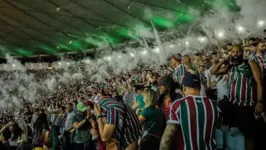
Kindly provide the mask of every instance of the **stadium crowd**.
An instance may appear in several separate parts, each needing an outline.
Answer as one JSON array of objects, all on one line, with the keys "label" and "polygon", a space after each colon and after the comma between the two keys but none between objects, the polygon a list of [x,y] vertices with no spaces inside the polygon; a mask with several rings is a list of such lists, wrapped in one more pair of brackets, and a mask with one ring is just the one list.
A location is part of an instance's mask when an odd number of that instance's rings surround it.
[{"label": "stadium crowd", "polygon": [[[129,72],[114,76],[102,82],[93,82],[85,78],[74,80],[70,83],[57,86],[55,91],[51,93],[40,91],[38,99],[32,103],[25,102],[17,116],[4,112],[0,115],[1,150],[29,149],[42,150],[109,150],[114,149],[139,150],[207,150],[216,149],[221,150],[225,149],[234,150],[261,150],[266,148],[264,142],[266,138],[266,115],[264,115],[265,86],[266,52],[266,44],[263,38],[251,38],[244,44],[233,44],[229,43],[223,46],[219,43],[216,50],[208,53],[199,52],[188,55],[175,54],[169,60],[167,64],[161,65],[159,70],[147,67],[140,67]],[[51,69],[53,70],[26,71],[34,74],[37,81],[41,82],[47,77],[62,71]],[[1,71],[1,80],[12,80],[12,72]]]}]

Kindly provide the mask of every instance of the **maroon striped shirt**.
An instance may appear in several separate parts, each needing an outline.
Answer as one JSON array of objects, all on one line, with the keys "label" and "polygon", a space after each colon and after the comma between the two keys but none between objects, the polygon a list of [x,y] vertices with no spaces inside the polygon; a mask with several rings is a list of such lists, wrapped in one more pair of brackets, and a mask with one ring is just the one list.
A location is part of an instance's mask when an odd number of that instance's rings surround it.
[{"label": "maroon striped shirt", "polygon": [[[103,112],[102,112],[105,116],[106,124],[111,124],[116,126],[115,135],[114,135],[116,139],[120,139],[120,146],[124,149],[128,147],[131,143],[136,142],[141,135],[142,133],[142,129],[138,117],[134,111],[127,105],[120,102],[119,102],[113,98],[109,97],[104,97],[100,102],[100,107],[102,108]],[[121,134],[123,123],[125,123],[124,126],[124,133],[122,136]],[[124,116],[124,111],[126,108],[126,112],[125,115],[127,116]],[[124,122],[124,117],[126,117],[126,119]],[[125,109],[123,108],[126,107]]]},{"label": "maroon striped shirt", "polygon": [[177,150],[211,150],[216,148],[213,134],[215,130],[216,125],[219,119],[219,109],[215,102],[206,97],[200,96],[187,96],[176,101],[171,105],[169,117],[168,124],[176,124],[180,125],[181,130],[178,130],[178,139],[176,140],[178,146]]}]

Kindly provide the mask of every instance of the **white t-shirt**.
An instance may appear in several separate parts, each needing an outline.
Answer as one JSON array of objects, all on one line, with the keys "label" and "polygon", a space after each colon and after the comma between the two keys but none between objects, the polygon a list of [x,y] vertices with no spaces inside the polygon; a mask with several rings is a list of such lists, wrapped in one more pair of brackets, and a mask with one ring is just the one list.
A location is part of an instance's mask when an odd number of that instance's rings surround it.
[{"label": "white t-shirt", "polygon": [[223,99],[225,97],[223,96],[228,96],[227,87],[228,89],[227,76],[228,75],[223,75],[222,79],[219,80],[219,82],[217,77],[216,81],[217,95],[217,99],[218,101]]},{"label": "white t-shirt", "polygon": [[201,88],[200,93],[201,96],[206,96],[205,88],[203,84],[201,84]]},{"label": "white t-shirt", "polygon": [[[211,67],[210,68],[205,70],[204,73],[205,77],[208,78],[209,73],[210,75],[210,70],[214,67],[213,66]],[[211,82],[215,82],[216,81],[216,77],[217,76],[213,75],[211,77]],[[216,87],[212,87],[211,89],[216,89]]]}]

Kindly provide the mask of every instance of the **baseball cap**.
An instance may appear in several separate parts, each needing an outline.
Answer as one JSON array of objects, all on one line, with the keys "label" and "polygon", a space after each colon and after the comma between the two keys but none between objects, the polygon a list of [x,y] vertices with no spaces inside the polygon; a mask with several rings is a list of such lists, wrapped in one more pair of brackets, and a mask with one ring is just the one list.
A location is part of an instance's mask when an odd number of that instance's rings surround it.
[{"label": "baseball cap", "polygon": [[172,60],[173,59],[180,61],[182,59],[182,55],[178,53],[179,54],[175,54],[172,56]]},{"label": "baseball cap", "polygon": [[77,105],[77,110],[82,111],[80,112],[85,112],[87,110],[87,106],[82,102],[79,102]]},{"label": "baseball cap", "polygon": [[196,75],[190,74],[188,74],[184,76],[183,80],[183,84],[186,88],[187,87],[193,88],[200,89],[201,85],[199,77]]}]

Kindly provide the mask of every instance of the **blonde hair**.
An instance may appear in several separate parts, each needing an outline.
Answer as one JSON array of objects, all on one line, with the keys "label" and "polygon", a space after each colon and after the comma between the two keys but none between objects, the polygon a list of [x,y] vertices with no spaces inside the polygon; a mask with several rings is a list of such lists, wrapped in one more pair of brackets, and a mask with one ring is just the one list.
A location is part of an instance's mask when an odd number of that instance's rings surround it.
[{"label": "blonde hair", "polygon": [[150,89],[145,89],[143,92],[144,101],[145,103],[145,107],[147,107],[152,106],[157,104],[157,97],[158,99],[156,92],[154,90]]}]

